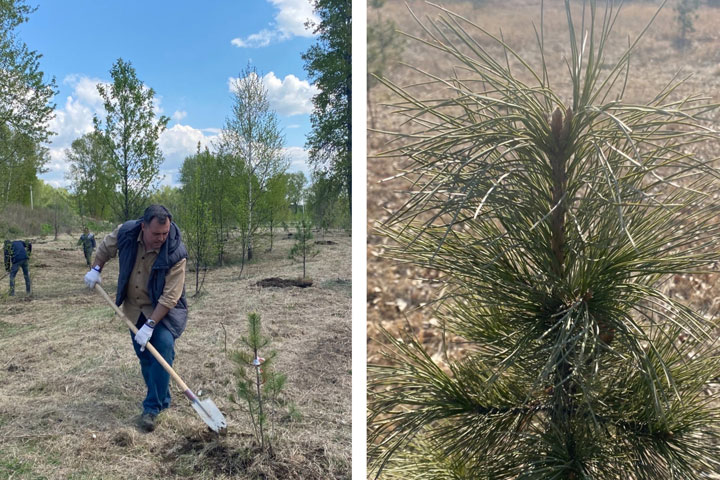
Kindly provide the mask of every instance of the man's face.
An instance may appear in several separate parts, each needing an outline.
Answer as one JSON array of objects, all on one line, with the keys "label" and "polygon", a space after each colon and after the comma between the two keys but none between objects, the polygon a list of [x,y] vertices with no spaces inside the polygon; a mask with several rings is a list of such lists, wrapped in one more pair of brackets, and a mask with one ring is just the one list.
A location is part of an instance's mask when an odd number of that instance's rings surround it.
[{"label": "man's face", "polygon": [[144,245],[146,249],[151,250],[159,249],[166,240],[170,229],[171,222],[168,220],[163,224],[158,221],[157,218],[153,218],[149,224],[142,223],[141,225]]}]

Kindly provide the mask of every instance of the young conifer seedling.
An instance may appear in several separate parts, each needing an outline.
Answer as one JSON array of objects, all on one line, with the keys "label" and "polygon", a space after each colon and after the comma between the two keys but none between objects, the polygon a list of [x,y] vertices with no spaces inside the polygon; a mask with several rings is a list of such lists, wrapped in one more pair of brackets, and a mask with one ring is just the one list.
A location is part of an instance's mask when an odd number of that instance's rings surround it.
[{"label": "young conifer seedling", "polygon": [[[397,245],[390,255],[399,261],[441,272],[445,288],[434,313],[449,338],[457,338],[463,349],[447,348],[437,357],[414,338],[386,338],[385,362],[368,367],[368,453],[371,472],[384,479],[696,479],[720,472],[718,397],[704,391],[720,370],[715,342],[717,321],[664,293],[663,282],[673,275],[711,272],[720,246],[717,161],[697,154],[710,144],[716,150],[720,137],[710,122],[717,108],[699,96],[679,96],[681,82],[671,83],[642,105],[623,101],[629,78],[630,55],[643,31],[612,61],[608,41],[620,11],[617,1],[609,0],[603,9],[591,1],[565,3],[569,40],[568,89],[557,90],[545,61],[543,20],[537,33],[541,64],[533,68],[500,37],[441,7],[437,20],[417,21],[423,31],[414,38],[459,63],[450,76],[427,73],[427,79],[406,88],[381,78],[397,97],[396,110],[414,130],[396,134],[399,147],[384,156],[405,158],[410,166],[398,176],[410,182],[407,201],[381,228]],[[434,96],[418,96],[418,85]]]},{"label": "young conifer seedling", "polygon": [[[280,395],[286,382],[286,375],[277,372],[274,367],[275,351],[264,351],[270,342],[270,338],[263,335],[260,315],[256,313],[249,313],[248,318],[248,334],[240,339],[246,350],[236,350],[231,353],[230,357],[236,367],[235,372],[238,399],[231,397],[232,402],[243,402],[247,408],[253,426],[255,437],[263,450],[267,448],[272,449],[271,439],[274,428],[274,418],[281,401]],[[270,435],[265,429],[269,417],[271,430]],[[261,353],[266,357],[261,357]]]},{"label": "young conifer seedling", "polygon": [[302,259],[303,272],[302,279],[306,279],[306,264],[308,258],[312,258],[319,254],[319,250],[314,245],[312,241],[314,237],[312,233],[312,222],[306,218],[304,216],[297,228],[297,232],[295,237],[296,241],[289,254],[291,259]]}]

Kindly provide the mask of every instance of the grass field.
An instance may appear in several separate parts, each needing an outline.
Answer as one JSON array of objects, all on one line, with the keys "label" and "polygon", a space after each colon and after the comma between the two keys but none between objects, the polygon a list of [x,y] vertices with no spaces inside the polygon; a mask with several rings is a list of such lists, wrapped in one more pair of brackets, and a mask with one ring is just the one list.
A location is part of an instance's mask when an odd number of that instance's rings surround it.
[{"label": "grass field", "polygon": [[[204,294],[194,299],[194,274],[188,271],[186,283],[190,312],[187,330],[176,343],[175,370],[201,398],[211,398],[225,415],[229,426],[226,436],[211,433],[176,386],[172,385],[173,406],[159,416],[157,431],[145,435],[135,427],[145,389],[127,328],[100,296],[86,289],[82,281],[86,269],[82,252],[74,247],[77,238],[64,235],[55,240],[36,239],[31,262],[34,296],[25,299],[22,272],[17,279],[16,297],[7,297],[7,278],[3,279],[0,302],[0,478],[33,479],[229,478],[298,479],[337,479],[350,477],[351,411],[351,296],[350,237],[344,232],[324,237],[336,243],[319,246],[320,254],[308,262],[308,274],[314,282],[311,288],[259,288],[254,283],[266,277],[296,278],[302,274],[301,265],[286,258],[293,240],[278,235],[272,251],[263,253],[240,273],[239,265],[213,269],[207,275]],[[277,352],[276,369],[289,375],[284,397],[297,406],[301,419],[279,414],[275,422],[272,454],[260,452],[253,439],[250,419],[243,407],[228,400],[234,389],[233,367],[226,356],[246,333],[248,312],[258,312]],[[108,263],[103,273],[103,287],[114,297],[117,274],[117,260]]]}]

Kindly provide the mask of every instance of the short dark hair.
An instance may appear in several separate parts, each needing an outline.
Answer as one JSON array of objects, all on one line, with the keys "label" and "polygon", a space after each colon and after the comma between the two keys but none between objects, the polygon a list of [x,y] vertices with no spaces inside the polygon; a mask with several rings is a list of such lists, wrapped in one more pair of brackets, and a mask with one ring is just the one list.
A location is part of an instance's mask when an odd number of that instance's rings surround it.
[{"label": "short dark hair", "polygon": [[168,219],[172,222],[172,216],[168,209],[164,205],[154,204],[147,207],[144,212],[142,220],[144,224],[149,225],[154,217],[156,218],[160,224],[165,224]]}]

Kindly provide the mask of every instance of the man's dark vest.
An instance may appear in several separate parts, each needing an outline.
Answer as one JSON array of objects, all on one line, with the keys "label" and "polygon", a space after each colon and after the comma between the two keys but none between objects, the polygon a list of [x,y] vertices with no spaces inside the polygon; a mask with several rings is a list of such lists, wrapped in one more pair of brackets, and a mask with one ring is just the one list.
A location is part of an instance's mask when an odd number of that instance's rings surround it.
[{"label": "man's dark vest", "polygon": [[12,255],[11,259],[12,263],[18,263],[29,258],[27,254],[25,242],[19,240],[12,242]]},{"label": "man's dark vest", "polygon": [[[147,287],[154,309],[164,290],[166,274],[174,265],[188,255],[185,246],[182,242],[180,232],[176,225],[172,221],[167,239],[162,246],[152,267]],[[119,264],[119,271],[116,303],[119,307],[126,297],[129,279],[134,267],[137,254],[138,244],[137,240],[140,233],[142,219],[125,222],[119,229],[117,241]],[[170,310],[162,321],[175,338],[179,337],[184,330],[187,322],[187,305],[185,295],[184,284],[181,297],[174,308]]]}]

